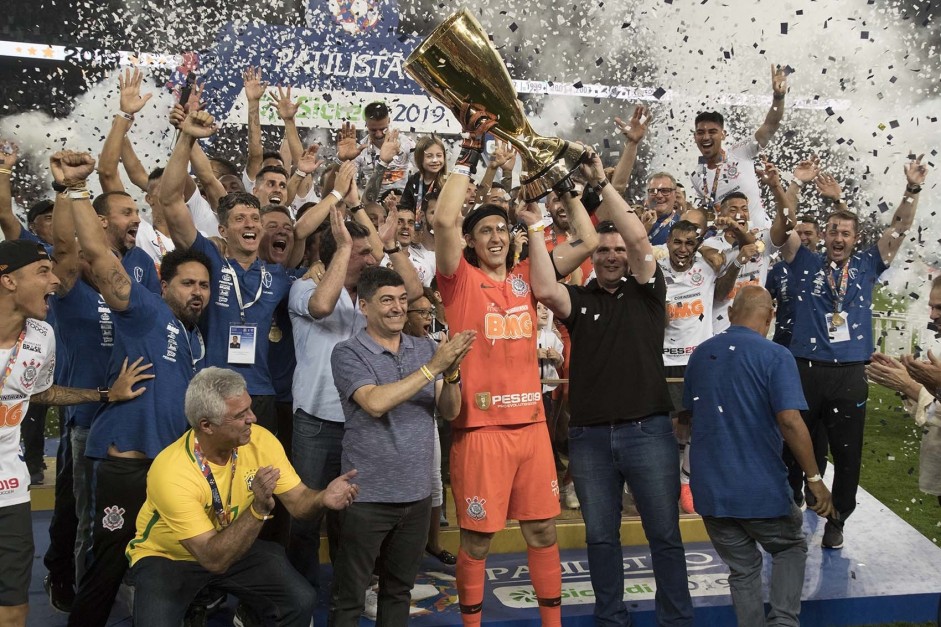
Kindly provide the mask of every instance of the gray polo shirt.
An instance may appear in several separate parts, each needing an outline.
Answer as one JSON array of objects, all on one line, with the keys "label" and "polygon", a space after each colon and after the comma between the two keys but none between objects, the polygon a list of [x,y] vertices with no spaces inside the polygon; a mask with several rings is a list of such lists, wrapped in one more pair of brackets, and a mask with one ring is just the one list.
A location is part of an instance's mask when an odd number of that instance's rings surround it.
[{"label": "gray polo shirt", "polygon": [[397,382],[417,370],[431,359],[436,349],[435,343],[429,338],[416,338],[402,333],[398,354],[394,354],[379,345],[364,329],[352,338],[336,345],[331,358],[334,379],[341,401],[346,420],[342,445],[341,473],[356,468],[358,472],[355,481],[361,488],[357,500],[363,502],[398,503],[414,502],[428,497],[431,493],[435,422],[433,417],[435,406],[434,383],[428,382],[410,399],[395,407],[380,418],[374,418],[352,400],[353,394],[364,385],[382,385]]},{"label": "gray polo shirt", "polygon": [[330,357],[336,344],[352,337],[365,327],[365,318],[346,289],[342,289],[333,312],[322,319],[315,319],[309,314],[308,303],[317,286],[312,279],[298,279],[291,287],[288,303],[293,332],[297,362],[292,383],[293,407],[324,420],[343,423],[344,415],[330,365]]}]

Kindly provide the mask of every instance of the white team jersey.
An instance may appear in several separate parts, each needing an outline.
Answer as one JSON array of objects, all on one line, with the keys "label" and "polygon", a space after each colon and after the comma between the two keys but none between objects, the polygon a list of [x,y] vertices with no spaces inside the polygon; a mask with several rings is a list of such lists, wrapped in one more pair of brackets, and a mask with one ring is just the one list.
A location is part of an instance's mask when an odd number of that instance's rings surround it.
[{"label": "white team jersey", "polygon": [[[434,251],[430,251],[420,244],[415,245],[410,245],[407,249],[410,261],[415,268],[420,281],[424,287],[430,287],[436,272],[436,257]],[[386,254],[381,261],[380,265],[384,267],[392,267],[391,259]]]},{"label": "white team jersey", "polygon": [[25,324],[26,333],[11,365],[11,355],[16,347],[0,350],[0,376],[10,368],[0,391],[0,507],[4,507],[29,502],[30,498],[28,490],[30,478],[20,447],[20,425],[28,410],[31,396],[47,390],[52,384],[55,365],[55,340],[51,324],[28,318]]},{"label": "white team jersey", "polygon": [[[692,265],[686,272],[674,272],[668,255],[658,260],[666,282],[666,303],[668,322],[665,332],[663,354],[665,366],[686,366],[690,355],[698,345],[712,336],[712,317],[713,295],[717,274],[698,252]],[[665,250],[665,246],[653,247]]]},{"label": "white team jersey", "polygon": [[[764,286],[771,266],[771,257],[777,249],[773,246],[769,230],[764,230],[756,233],[756,241],[761,242],[759,255],[755,258],[748,260],[740,270],[735,284],[727,299],[714,301],[713,308],[713,334],[718,334],[729,328],[728,309],[739,290],[746,285],[755,285]],[[727,270],[739,253],[739,247],[728,243],[724,236],[720,234],[705,241],[702,246],[714,248],[725,255],[725,263],[722,274]]]},{"label": "white team jersey", "polygon": [[[387,167],[381,186],[381,192],[391,189],[404,190],[410,170],[411,155],[415,146],[415,142],[404,134],[399,134],[400,150]],[[368,136],[359,144],[365,148],[354,160],[359,170],[359,176],[365,181],[370,178],[379,159],[379,148],[373,145]]]},{"label": "white team jersey", "polygon": [[766,229],[771,226],[762,203],[759,184],[755,171],[755,160],[761,149],[754,137],[748,140],[733,145],[726,149],[726,160],[718,166],[719,176],[716,183],[716,170],[709,168],[701,162],[691,174],[691,180],[695,194],[701,200],[712,197],[713,185],[717,183],[716,188],[715,202],[720,202],[730,193],[737,191],[746,195],[749,202],[750,223],[756,228]]}]

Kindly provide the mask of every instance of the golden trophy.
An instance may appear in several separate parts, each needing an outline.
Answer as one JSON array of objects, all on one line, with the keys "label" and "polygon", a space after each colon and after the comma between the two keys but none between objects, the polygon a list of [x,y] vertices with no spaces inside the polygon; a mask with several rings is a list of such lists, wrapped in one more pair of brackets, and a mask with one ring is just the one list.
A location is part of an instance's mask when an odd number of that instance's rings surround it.
[{"label": "golden trophy", "polygon": [[489,132],[513,145],[521,156],[523,169],[521,180],[523,199],[534,202],[546,195],[576,169],[589,150],[582,144],[536,134],[524,114],[506,67],[480,24],[467,9],[462,9],[449,17],[429,35],[423,43],[409,55],[404,64],[405,71],[433,97],[453,111],[467,101],[478,104],[496,117],[498,122]]}]

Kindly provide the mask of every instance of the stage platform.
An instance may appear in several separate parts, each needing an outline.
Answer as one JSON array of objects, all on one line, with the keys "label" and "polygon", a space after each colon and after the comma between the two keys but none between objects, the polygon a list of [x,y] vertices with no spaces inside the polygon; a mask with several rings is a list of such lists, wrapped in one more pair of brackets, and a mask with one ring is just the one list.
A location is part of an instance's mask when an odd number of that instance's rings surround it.
[{"label": "stage platform", "polygon": [[[937,620],[941,595],[941,548],[917,532],[865,491],[859,490],[859,506],[847,525],[846,544],[842,551],[823,550],[820,545],[824,524],[813,512],[805,512],[805,528],[810,538],[800,623],[806,627],[877,624],[895,621],[923,622]],[[524,553],[503,553],[490,556],[484,606],[484,624],[496,627],[539,627],[538,611],[530,583]],[[686,547],[690,586],[695,606],[697,624],[721,627],[735,624],[727,582],[728,571],[708,542],[687,542]],[[415,594],[412,623],[417,627],[460,625],[453,567],[445,567],[430,557],[424,561]],[[568,626],[593,626],[593,600],[586,555],[583,549],[563,549],[563,623]],[[625,594],[638,627],[655,626],[653,607],[655,587],[646,546],[624,546]],[[51,512],[34,512],[34,531],[37,547],[30,597],[31,609],[29,626],[56,627],[66,626],[66,616],[52,610],[41,587],[45,570],[40,559],[48,543],[48,523]],[[209,619],[211,627],[230,625],[235,603],[231,598],[225,607]],[[112,614],[112,625],[132,625],[126,608],[118,604]],[[326,625],[325,595],[323,590],[314,623],[319,627]],[[771,563],[766,559],[764,577],[766,586]],[[360,623],[367,627],[374,623],[365,618]],[[330,574],[330,567],[324,567],[327,580]]]}]

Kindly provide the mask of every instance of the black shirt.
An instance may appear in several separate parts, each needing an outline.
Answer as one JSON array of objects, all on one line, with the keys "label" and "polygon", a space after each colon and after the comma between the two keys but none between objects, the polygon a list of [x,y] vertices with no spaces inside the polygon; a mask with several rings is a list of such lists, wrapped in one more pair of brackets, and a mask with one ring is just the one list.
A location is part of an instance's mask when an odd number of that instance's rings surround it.
[{"label": "black shirt", "polygon": [[656,414],[669,413],[673,408],[666,383],[662,356],[666,319],[666,287],[663,275],[658,265],[653,281],[640,286],[633,277],[627,277],[614,294],[602,288],[595,279],[583,287],[567,286],[572,306],[570,316],[561,322],[569,329],[572,340],[569,389],[571,413],[570,426],[587,426],[635,420]]}]

